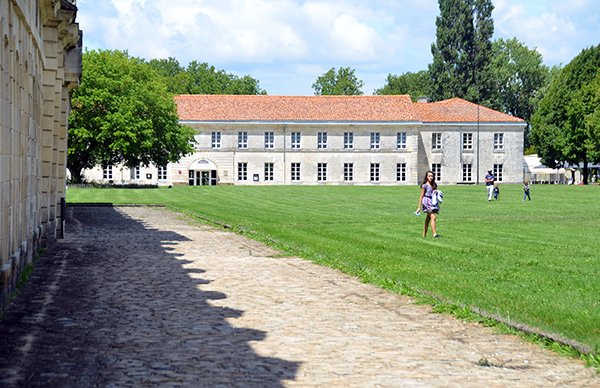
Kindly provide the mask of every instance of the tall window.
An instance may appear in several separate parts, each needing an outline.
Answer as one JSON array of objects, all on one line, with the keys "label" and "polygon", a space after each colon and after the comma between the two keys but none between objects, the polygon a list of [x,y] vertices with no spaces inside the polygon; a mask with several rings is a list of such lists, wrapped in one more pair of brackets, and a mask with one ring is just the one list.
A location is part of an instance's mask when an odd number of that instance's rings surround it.
[{"label": "tall window", "polygon": [[264,166],[264,180],[267,181],[273,181],[274,169],[274,163],[265,163]]},{"label": "tall window", "polygon": [[344,133],[344,149],[353,149],[353,133],[351,132],[348,132]]},{"label": "tall window", "polygon": [[406,181],[406,163],[398,163],[397,165],[396,174],[397,175],[396,177],[397,181]]},{"label": "tall window", "polygon": [[441,164],[432,164],[431,170],[433,173],[436,181],[441,181]]},{"label": "tall window", "polygon": [[158,180],[167,180],[167,166],[158,166]]},{"label": "tall window", "polygon": [[473,148],[473,133],[463,133],[463,150],[472,150]]},{"label": "tall window", "polygon": [[241,149],[245,149],[247,148],[247,144],[248,132],[239,132],[238,135],[238,148]]},{"label": "tall window", "polygon": [[462,165],[463,173],[463,182],[471,182],[472,180],[472,164],[464,164]]},{"label": "tall window", "polygon": [[406,133],[397,133],[397,149],[405,149],[407,148],[406,143]]},{"label": "tall window", "polygon": [[495,134],[494,135],[494,150],[503,150],[504,148],[504,134],[502,133],[497,133]]},{"label": "tall window", "polygon": [[241,181],[246,181],[247,179],[247,163],[238,163],[238,180]]},{"label": "tall window", "polygon": [[139,180],[140,178],[140,168],[138,165],[137,167],[133,167],[130,171],[131,175],[130,179],[133,180]]},{"label": "tall window", "polygon": [[291,135],[291,148],[294,149],[300,149],[301,139],[301,133],[299,132],[292,132]]},{"label": "tall window", "polygon": [[112,180],[113,178],[113,166],[111,165],[107,165],[109,166],[104,167],[103,172],[103,179],[108,180]]},{"label": "tall window", "polygon": [[442,149],[442,134],[440,133],[432,133],[432,150]]},{"label": "tall window", "polygon": [[501,164],[494,164],[494,170],[495,180],[499,182],[502,182],[503,174],[503,165]]},{"label": "tall window", "polygon": [[344,181],[353,181],[353,163],[344,163]]},{"label": "tall window", "polygon": [[373,182],[379,182],[380,178],[380,164],[378,163],[371,163],[370,168],[370,181]]},{"label": "tall window", "polygon": [[300,181],[300,163],[291,163],[291,181]]},{"label": "tall window", "polygon": [[221,132],[212,132],[211,135],[211,148],[221,148]]},{"label": "tall window", "polygon": [[274,148],[274,132],[265,132],[265,136],[264,140],[265,146],[266,149],[270,149]]},{"label": "tall window", "polygon": [[380,133],[371,133],[370,136],[370,148],[373,149],[379,149],[380,147]]},{"label": "tall window", "polygon": [[317,180],[320,181],[326,181],[327,179],[327,164],[325,163],[318,163],[317,166]]},{"label": "tall window", "polygon": [[327,147],[327,132],[319,132],[318,135],[318,149],[326,149]]}]

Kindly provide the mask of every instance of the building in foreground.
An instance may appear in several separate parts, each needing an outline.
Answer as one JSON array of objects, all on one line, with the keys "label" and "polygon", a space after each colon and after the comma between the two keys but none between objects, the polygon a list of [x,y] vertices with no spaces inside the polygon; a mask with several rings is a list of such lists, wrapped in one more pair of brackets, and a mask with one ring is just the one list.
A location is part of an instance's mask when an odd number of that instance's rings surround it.
[{"label": "building in foreground", "polygon": [[170,185],[211,185],[224,184],[247,185],[322,184],[341,185],[413,185],[419,183],[427,170],[432,170],[441,184],[470,184],[483,181],[488,169],[493,169],[499,181],[507,183],[523,182],[523,133],[526,121],[457,98],[434,103],[413,103],[409,96],[294,96],[182,95],[175,98],[181,122],[197,130],[195,152],[170,165],[143,171],[144,167],[129,170],[110,166],[85,175],[90,180],[134,181]]},{"label": "building in foreground", "polygon": [[75,20],[77,8],[74,0],[0,0],[0,28],[1,36],[0,59],[0,308],[3,308],[8,297],[14,290],[21,273],[41,247],[53,242],[61,225],[60,201],[65,197],[65,181],[69,103],[69,91],[78,86],[81,73],[81,33]]}]

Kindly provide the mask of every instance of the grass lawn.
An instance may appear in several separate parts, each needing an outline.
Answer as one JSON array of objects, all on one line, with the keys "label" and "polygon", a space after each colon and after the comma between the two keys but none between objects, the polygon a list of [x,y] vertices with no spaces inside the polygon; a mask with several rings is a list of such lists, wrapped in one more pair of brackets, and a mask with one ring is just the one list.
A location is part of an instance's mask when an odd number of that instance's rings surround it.
[{"label": "grass lawn", "polygon": [[418,187],[326,186],[253,186],[182,187],[151,189],[67,189],[67,202],[158,203],[177,208],[189,213],[257,232],[259,237],[270,237],[301,256],[342,269],[365,280],[388,279],[415,289],[428,291],[452,300],[481,308],[492,313],[582,342],[600,352],[600,186],[571,186],[533,185],[531,191],[532,201],[524,201],[521,186],[503,185],[498,201],[488,202],[485,186],[453,186],[439,187],[445,194],[436,229],[443,239],[422,238],[424,216],[414,216],[420,192]]}]

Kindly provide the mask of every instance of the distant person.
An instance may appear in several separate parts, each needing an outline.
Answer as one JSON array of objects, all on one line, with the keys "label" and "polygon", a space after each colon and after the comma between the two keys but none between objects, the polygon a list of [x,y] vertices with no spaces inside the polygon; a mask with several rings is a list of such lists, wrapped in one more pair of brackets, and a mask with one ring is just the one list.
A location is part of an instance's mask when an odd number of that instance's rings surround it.
[{"label": "distant person", "polygon": [[497,200],[499,195],[499,190],[498,183],[495,183],[493,191],[493,195],[495,200]]},{"label": "distant person", "polygon": [[530,186],[527,180],[525,180],[524,183],[523,188],[524,192],[524,196],[523,200],[524,202],[526,197],[527,198],[530,200],[531,200],[530,195]]},{"label": "distant person", "polygon": [[493,193],[495,180],[495,177],[492,171],[493,170],[489,168],[488,173],[485,177],[486,188],[488,193],[488,201],[491,201],[493,197]]},{"label": "distant person", "polygon": [[435,226],[436,222],[436,214],[439,214],[439,203],[433,204],[433,198],[434,194],[437,194],[437,186],[434,175],[432,171],[428,171],[425,176],[421,185],[421,193],[417,210],[417,214],[422,211],[427,213],[423,231],[423,237],[426,237],[430,223],[434,238],[441,238],[442,236],[437,234]]}]

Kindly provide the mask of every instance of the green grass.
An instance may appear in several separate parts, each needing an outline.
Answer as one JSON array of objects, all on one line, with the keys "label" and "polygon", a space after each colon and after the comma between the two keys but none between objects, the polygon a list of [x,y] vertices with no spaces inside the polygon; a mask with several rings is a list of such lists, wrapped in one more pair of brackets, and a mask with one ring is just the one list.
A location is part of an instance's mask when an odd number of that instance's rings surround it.
[{"label": "green grass", "polygon": [[464,304],[582,342],[600,352],[600,216],[600,186],[564,186],[534,185],[531,190],[532,201],[523,201],[521,186],[503,185],[499,201],[488,202],[484,186],[442,186],[445,196],[437,228],[443,239],[422,238],[423,216],[414,216],[420,192],[417,187],[317,186],[255,186],[179,187],[147,190],[117,189],[68,189],[67,202],[160,203],[196,215],[258,233],[255,238],[275,239],[279,248],[289,249],[299,255],[359,276],[361,280],[388,284],[388,288],[401,287],[414,290],[424,290]]}]

